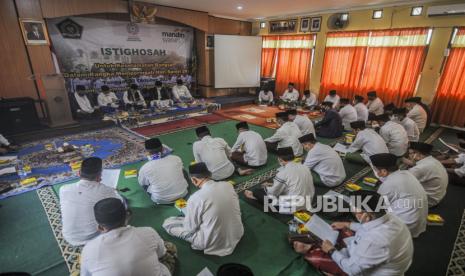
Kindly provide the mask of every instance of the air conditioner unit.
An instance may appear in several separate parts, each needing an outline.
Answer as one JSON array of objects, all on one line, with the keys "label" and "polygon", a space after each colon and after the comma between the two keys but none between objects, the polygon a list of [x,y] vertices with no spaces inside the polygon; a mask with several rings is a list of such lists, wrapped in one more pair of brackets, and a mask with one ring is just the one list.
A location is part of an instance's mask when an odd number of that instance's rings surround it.
[{"label": "air conditioner unit", "polygon": [[451,5],[429,6],[427,13],[429,17],[438,16],[460,15],[465,15],[465,4],[455,4]]}]

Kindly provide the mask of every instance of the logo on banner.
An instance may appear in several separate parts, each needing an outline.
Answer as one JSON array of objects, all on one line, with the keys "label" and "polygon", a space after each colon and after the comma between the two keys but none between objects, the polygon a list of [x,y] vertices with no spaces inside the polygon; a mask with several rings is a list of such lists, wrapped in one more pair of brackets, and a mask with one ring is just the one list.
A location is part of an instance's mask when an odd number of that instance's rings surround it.
[{"label": "logo on banner", "polygon": [[82,34],[83,30],[83,27],[71,19],[69,18],[68,18],[64,20],[56,24],[56,25],[63,37],[63,38],[76,39],[81,39]]},{"label": "logo on banner", "polygon": [[127,39],[127,41],[141,41],[140,37],[138,36],[139,30],[139,26],[135,23],[128,23],[126,27],[127,31],[129,35]]},{"label": "logo on banner", "polygon": [[162,32],[162,38],[163,42],[168,43],[177,43],[181,40],[185,39],[186,35],[185,33],[186,31],[182,29],[176,29],[172,32]]}]

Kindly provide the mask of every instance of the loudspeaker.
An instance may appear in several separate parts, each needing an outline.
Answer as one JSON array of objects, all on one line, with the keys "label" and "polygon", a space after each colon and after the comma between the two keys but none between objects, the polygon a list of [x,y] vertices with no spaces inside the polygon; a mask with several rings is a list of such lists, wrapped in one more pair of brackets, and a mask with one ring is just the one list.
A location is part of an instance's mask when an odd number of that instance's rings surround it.
[{"label": "loudspeaker", "polygon": [[5,134],[9,134],[22,132],[29,131],[41,128],[40,120],[38,116],[34,101],[32,98],[12,98],[8,99],[4,99],[0,100],[0,118],[2,118],[0,121],[0,133]]}]

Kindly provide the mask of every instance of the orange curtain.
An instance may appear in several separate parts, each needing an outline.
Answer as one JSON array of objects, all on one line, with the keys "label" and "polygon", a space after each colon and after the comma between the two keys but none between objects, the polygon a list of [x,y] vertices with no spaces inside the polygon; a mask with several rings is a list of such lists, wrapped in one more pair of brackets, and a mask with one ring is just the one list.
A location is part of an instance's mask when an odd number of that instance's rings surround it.
[{"label": "orange curtain", "polygon": [[[274,77],[274,70],[276,57],[277,49],[276,47],[270,48],[263,47],[262,49],[261,70],[261,76],[264,77]],[[264,45],[268,42],[274,42],[278,40],[280,36],[263,36],[262,39]]]},{"label": "orange curtain", "polygon": [[[378,96],[382,99],[385,104],[389,103],[393,103],[397,105],[402,105],[405,99],[412,96],[415,90],[416,86],[426,54],[426,38],[428,31],[427,27],[419,29],[404,29],[377,31],[372,32],[366,57],[366,61],[362,79],[357,90],[364,94],[369,91],[374,90],[378,92]],[[403,43],[401,39],[411,40]]]},{"label": "orange curtain", "polygon": [[362,74],[363,69],[365,62],[367,47],[360,38],[368,37],[369,33],[368,31],[363,31],[359,32],[345,32],[329,33],[326,39],[339,38],[351,38],[355,43],[347,42],[351,47],[342,46],[335,42],[334,45],[328,45],[325,50],[320,88],[320,100],[323,100],[329,90],[337,90],[338,94],[342,97],[352,98],[356,93]]},{"label": "orange curtain", "polygon": [[[446,65],[441,78],[432,108],[433,114],[433,121],[440,124],[445,124],[455,126],[464,127],[465,123],[465,47],[465,43],[451,49]],[[460,37],[462,41],[465,41],[465,28],[460,28],[456,35],[456,39]]]},{"label": "orange curtain", "polygon": [[[293,35],[291,36],[280,36],[281,45],[277,53],[276,70],[276,95],[282,95],[289,82],[293,82],[295,84],[295,88],[301,93],[309,87],[309,80],[312,50],[310,46],[310,41],[314,39],[309,35]],[[291,42],[294,41],[301,41],[297,44],[303,46],[301,47],[297,46]]]}]

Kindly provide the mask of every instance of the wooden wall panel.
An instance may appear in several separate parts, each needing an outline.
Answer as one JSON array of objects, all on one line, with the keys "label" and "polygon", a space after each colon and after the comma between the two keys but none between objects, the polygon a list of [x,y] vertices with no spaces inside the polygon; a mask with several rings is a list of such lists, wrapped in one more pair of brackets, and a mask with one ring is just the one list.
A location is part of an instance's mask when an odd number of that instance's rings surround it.
[{"label": "wooden wall panel", "polygon": [[50,18],[66,16],[80,15],[84,14],[105,13],[128,13],[128,1],[116,0],[40,0],[40,4],[42,8],[42,13],[44,18]]},{"label": "wooden wall panel", "polygon": [[15,97],[31,97],[37,100],[37,92],[33,81],[27,79],[32,73],[29,64],[27,55],[19,25],[15,9],[13,0],[2,0],[0,3],[0,31],[3,37],[0,41],[0,63],[2,67],[0,71],[0,97],[10,98]]},{"label": "wooden wall panel", "polygon": [[207,31],[209,22],[208,21],[208,13],[190,10],[175,8],[163,6],[157,6],[158,10],[155,16],[156,17],[164,18],[169,20],[176,21],[203,31]]}]

